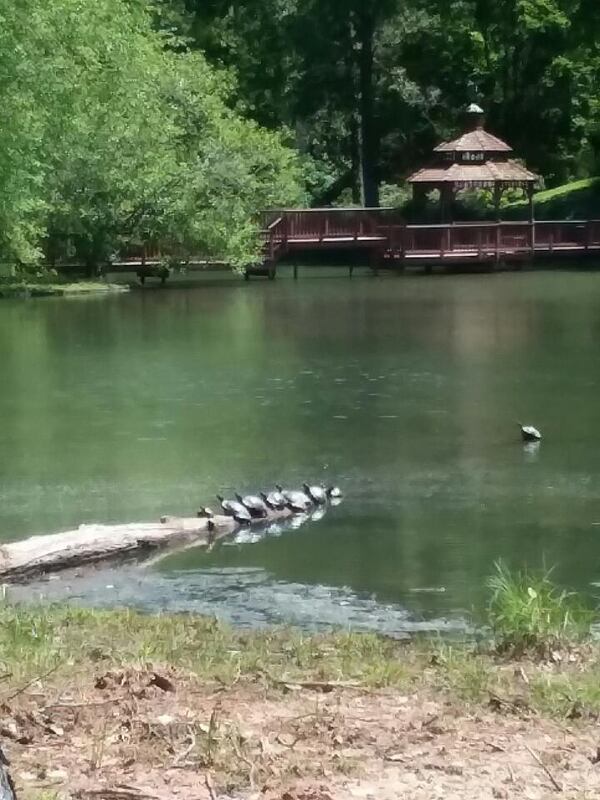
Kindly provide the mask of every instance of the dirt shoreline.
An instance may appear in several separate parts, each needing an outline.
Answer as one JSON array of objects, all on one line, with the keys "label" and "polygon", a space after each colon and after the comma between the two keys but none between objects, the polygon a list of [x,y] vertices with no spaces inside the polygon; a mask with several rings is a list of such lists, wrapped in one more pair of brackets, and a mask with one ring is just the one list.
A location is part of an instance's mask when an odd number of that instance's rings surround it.
[{"label": "dirt shoreline", "polygon": [[481,800],[496,798],[539,800],[556,795],[569,800],[600,798],[600,692],[600,649],[592,644],[571,652],[549,654],[545,660],[511,661],[462,646],[422,640],[404,643],[376,636],[344,633],[308,637],[293,629],[238,633],[212,619],[190,616],[158,616],[59,608],[0,608],[0,742],[10,760],[19,800],[166,800],[173,797],[189,800],[339,800],[343,798]]},{"label": "dirt shoreline", "polygon": [[63,685],[50,692],[30,690],[11,703],[0,724],[3,737],[13,739],[8,748],[19,797],[36,797],[35,792],[51,790],[59,798],[182,798],[197,800],[231,797],[276,800],[336,800],[371,797],[386,800],[409,796],[412,800],[480,798],[545,798],[554,793],[573,800],[600,796],[597,723],[561,724],[534,714],[487,708],[467,710],[446,697],[438,697],[419,691],[407,695],[395,690],[364,690],[353,687],[236,685],[225,689],[217,684],[206,684],[169,669],[126,668],[101,672],[87,685]]}]

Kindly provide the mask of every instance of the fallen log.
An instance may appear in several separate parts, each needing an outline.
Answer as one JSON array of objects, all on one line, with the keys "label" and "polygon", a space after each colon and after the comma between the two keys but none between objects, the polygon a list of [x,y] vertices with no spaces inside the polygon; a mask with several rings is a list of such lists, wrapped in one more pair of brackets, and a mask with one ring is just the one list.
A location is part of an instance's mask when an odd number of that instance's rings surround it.
[{"label": "fallen log", "polygon": [[[196,539],[209,541],[208,520],[197,518],[167,519],[158,523],[136,523],[113,525],[90,524],[82,525],[77,529],[50,535],[34,536],[27,539],[2,545],[0,549],[0,577],[6,581],[35,576],[41,573],[59,570],[134,552],[184,543]],[[215,536],[221,529],[225,534],[234,530],[235,522],[227,518],[215,518]]]},{"label": "fallen log", "polygon": [[[190,518],[164,517],[158,523],[132,523],[112,525],[96,524],[84,524],[73,530],[59,533],[32,537],[0,546],[0,580],[8,583],[31,578],[47,573],[128,555],[188,544],[208,545],[237,531],[241,526],[231,517],[216,514],[213,518],[194,517]],[[270,511],[266,520],[256,520],[256,524],[263,524],[292,516],[292,511]]]}]

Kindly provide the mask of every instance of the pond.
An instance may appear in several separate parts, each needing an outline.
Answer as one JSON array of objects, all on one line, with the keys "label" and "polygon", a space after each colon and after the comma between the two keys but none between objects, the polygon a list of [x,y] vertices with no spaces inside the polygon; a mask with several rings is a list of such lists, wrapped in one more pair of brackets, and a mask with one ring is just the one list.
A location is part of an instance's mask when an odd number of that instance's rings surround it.
[{"label": "pond", "polygon": [[[145,289],[113,297],[2,302],[0,309],[0,352],[3,380],[0,404],[0,536],[5,540],[73,527],[82,522],[118,522],[155,519],[164,514],[191,515],[200,504],[215,504],[214,495],[313,481],[340,484],[345,502],[296,529],[172,555],[145,569],[130,565],[36,588],[49,596],[72,593],[82,602],[209,612],[246,626],[289,621],[310,628],[336,623],[396,633],[422,629],[459,630],[486,605],[486,579],[499,557],[514,566],[556,565],[556,579],[590,593],[600,577],[600,274],[575,270],[474,275],[349,277],[333,271],[306,270],[296,282],[285,274],[276,281],[201,280],[194,288]],[[516,420],[535,424],[545,434],[539,450],[522,446]]]}]

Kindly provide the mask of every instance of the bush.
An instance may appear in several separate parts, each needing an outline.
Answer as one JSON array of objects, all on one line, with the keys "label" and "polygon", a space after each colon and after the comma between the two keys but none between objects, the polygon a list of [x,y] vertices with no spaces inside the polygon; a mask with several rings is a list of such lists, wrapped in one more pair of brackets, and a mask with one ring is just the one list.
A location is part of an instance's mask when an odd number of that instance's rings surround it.
[{"label": "bush", "polygon": [[495,639],[497,650],[519,656],[531,651],[546,656],[550,651],[568,646],[589,634],[593,616],[591,611],[572,593],[559,589],[551,579],[551,570],[534,573],[525,570],[512,573],[502,561],[495,563],[496,573],[487,581],[492,593],[488,610],[489,620]]}]

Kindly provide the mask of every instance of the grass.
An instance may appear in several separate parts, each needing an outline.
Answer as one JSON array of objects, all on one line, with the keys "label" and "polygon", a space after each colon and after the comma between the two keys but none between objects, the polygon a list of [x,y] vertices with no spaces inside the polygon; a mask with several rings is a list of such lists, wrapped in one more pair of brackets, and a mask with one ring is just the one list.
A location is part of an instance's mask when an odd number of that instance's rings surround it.
[{"label": "grass", "polygon": [[[534,197],[536,219],[542,220],[565,219],[600,219],[600,178],[595,177],[571,182],[566,184],[536,193]],[[525,218],[529,201],[520,199],[506,205],[504,210],[507,218]]]},{"label": "grass", "polygon": [[489,620],[499,651],[511,653],[518,656],[530,651],[545,655],[556,649],[567,647],[589,636],[593,616],[577,596],[564,590],[559,589],[551,579],[551,571],[533,572],[526,570],[510,572],[504,563],[497,561],[495,574],[489,579],[488,584],[492,594],[489,606]]},{"label": "grass", "polygon": [[274,689],[293,682],[355,682],[367,689],[395,688],[405,692],[445,693],[453,702],[475,706],[489,702],[491,693],[510,698],[522,692],[523,669],[528,673],[527,692],[531,704],[542,712],[558,718],[600,712],[600,646],[589,640],[592,614],[576,596],[555,586],[550,572],[510,571],[500,561],[490,581],[489,624],[495,641],[480,645],[427,638],[400,641],[377,635],[343,631],[314,635],[284,628],[255,631],[238,631],[212,618],[189,615],[148,615],[129,610],[94,610],[65,606],[29,606],[0,605],[0,675],[7,675],[0,687],[0,695],[5,696],[41,677],[47,685],[93,686],[92,676],[117,668],[152,669],[168,668],[224,688],[243,682],[260,683]]},{"label": "grass", "polygon": [[454,701],[475,706],[489,701],[490,692],[509,697],[522,691],[513,658],[522,658],[530,677],[529,694],[534,705],[554,716],[567,716],[580,707],[600,713],[600,647],[589,643],[576,652],[564,650],[561,657],[554,649],[572,646],[589,630],[590,613],[578,605],[576,598],[555,588],[547,572],[536,576],[526,572],[510,575],[502,564],[490,582],[493,591],[490,613],[498,651],[468,643],[450,643],[429,639],[398,641],[372,634],[341,632],[313,635],[286,628],[249,632],[237,631],[213,619],[191,615],[146,615],[127,610],[99,611],[58,606],[36,607],[0,606],[0,673],[12,676],[1,688],[8,693],[41,676],[50,676],[44,681],[89,686],[92,675],[116,668],[169,668],[191,675],[202,682],[227,687],[243,682],[260,682],[273,688],[295,682],[356,682],[367,689],[396,688],[402,691],[444,692]]},{"label": "grass", "polygon": [[99,661],[111,665],[168,664],[195,674],[204,680],[230,684],[244,677],[284,680],[306,679],[323,681],[354,680],[369,686],[395,685],[406,679],[407,671],[401,656],[404,646],[400,643],[374,635],[345,633],[312,636],[293,630],[279,629],[246,633],[234,630],[211,618],[188,615],[146,615],[127,610],[98,611],[65,607],[18,607],[7,605],[0,610],[0,669],[22,683],[59,665],[62,673],[95,669]]}]

